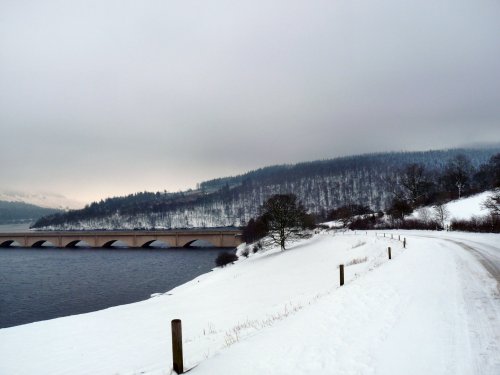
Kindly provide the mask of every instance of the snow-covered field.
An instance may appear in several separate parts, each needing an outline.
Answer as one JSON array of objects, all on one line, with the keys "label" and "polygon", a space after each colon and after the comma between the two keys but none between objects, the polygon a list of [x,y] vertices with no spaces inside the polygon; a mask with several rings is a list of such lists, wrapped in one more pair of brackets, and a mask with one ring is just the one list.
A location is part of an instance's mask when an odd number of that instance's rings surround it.
[{"label": "snow-covered field", "polygon": [[[183,322],[185,367],[197,374],[500,374],[500,302],[497,282],[469,250],[443,237],[456,234],[427,232],[406,232],[408,247],[403,250],[401,242],[369,232],[345,234],[322,233],[281,253],[276,249],[251,256],[223,269],[217,269],[160,296],[141,302],[91,313],[0,330],[0,374],[172,374],[170,320],[179,317]],[[485,244],[495,256],[499,254],[500,235],[460,234],[457,238]],[[346,285],[339,287],[338,266],[346,263]],[[387,246],[392,246],[393,260],[387,260]],[[444,238],[421,237],[426,235]]]}]

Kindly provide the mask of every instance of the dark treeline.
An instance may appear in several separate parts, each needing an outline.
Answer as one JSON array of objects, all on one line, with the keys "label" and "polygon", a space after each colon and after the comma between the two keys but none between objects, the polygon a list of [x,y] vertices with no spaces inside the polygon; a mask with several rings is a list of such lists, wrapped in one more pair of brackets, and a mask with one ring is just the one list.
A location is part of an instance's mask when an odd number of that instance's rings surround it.
[{"label": "dark treeline", "polygon": [[[492,187],[491,157],[499,152],[500,148],[484,149],[460,149],[420,152],[398,152],[355,156],[289,165],[266,167],[239,176],[216,179],[200,183],[198,189],[177,193],[159,192],[155,193],[145,192],[122,197],[111,198],[90,204],[83,209],[44,217],[35,224],[36,228],[72,229],[161,228],[240,226],[257,216],[259,208],[268,198],[276,194],[295,194],[309,212],[315,215],[320,220],[326,219],[330,211],[346,205],[363,205],[374,212],[390,208],[396,200],[409,201],[413,206],[467,195]],[[465,171],[465,177],[453,175],[453,163],[458,164],[460,173]]]}]

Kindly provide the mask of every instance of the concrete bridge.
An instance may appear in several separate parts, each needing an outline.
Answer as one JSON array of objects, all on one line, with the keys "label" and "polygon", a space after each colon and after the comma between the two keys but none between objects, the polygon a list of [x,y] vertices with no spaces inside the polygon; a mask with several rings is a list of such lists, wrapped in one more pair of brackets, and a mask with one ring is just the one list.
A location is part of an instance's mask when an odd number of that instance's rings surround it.
[{"label": "concrete bridge", "polygon": [[137,231],[54,231],[40,232],[36,231],[21,233],[0,233],[0,247],[5,247],[13,245],[24,247],[40,247],[46,244],[61,248],[74,247],[82,243],[94,248],[102,248],[111,247],[115,242],[119,241],[132,248],[148,247],[155,241],[161,241],[171,247],[188,247],[194,242],[198,240],[210,242],[214,247],[222,247],[233,248],[237,246],[242,242],[240,230],[214,230],[206,229],[200,230],[194,229],[192,230]]}]

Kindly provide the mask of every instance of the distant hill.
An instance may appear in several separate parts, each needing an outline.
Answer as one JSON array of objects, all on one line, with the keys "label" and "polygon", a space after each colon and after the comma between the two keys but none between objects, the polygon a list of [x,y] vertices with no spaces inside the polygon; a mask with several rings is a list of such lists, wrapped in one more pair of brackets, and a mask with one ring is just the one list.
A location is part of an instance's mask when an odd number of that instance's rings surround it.
[{"label": "distant hill", "polygon": [[16,202],[0,201],[0,224],[4,224],[27,223],[32,222],[38,219],[43,216],[58,213],[63,211],[55,209],[45,208],[34,205],[21,202]]},{"label": "distant hill", "polygon": [[84,203],[69,199],[62,195],[48,192],[29,192],[10,189],[4,189],[0,188],[0,201],[15,202],[22,202],[45,208],[65,210],[72,209],[81,209],[84,205]]},{"label": "distant hill", "polygon": [[59,229],[173,228],[239,226],[258,214],[259,207],[271,195],[279,193],[292,193],[297,195],[311,213],[322,215],[329,210],[348,203],[354,203],[366,205],[375,210],[384,209],[392,197],[401,169],[412,163],[420,164],[433,175],[443,170],[450,159],[460,154],[465,155],[475,170],[488,161],[492,155],[500,152],[500,147],[485,148],[456,149],[419,152],[396,152],[360,155],[288,165],[281,165],[266,167],[237,176],[220,178],[199,183],[198,189],[177,193],[138,193],[123,197],[110,198],[90,204],[83,209],[49,216],[38,220],[34,227],[38,228]]}]

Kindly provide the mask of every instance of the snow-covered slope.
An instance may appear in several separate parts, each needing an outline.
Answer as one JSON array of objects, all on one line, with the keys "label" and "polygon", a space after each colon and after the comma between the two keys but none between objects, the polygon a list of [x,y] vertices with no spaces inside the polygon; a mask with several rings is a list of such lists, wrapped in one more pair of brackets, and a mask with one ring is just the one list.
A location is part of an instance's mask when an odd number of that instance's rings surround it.
[{"label": "snow-covered slope", "polygon": [[[284,252],[273,250],[252,256],[223,269],[217,269],[163,295],[141,302],[91,313],[0,330],[0,374],[171,374],[170,321],[175,318],[183,319],[186,367],[196,374],[338,374],[497,374],[500,367],[499,332],[500,310],[496,283],[470,253],[448,241],[413,237],[405,250],[398,241],[364,232],[358,235],[322,234],[296,245]],[[346,263],[346,286],[338,287],[338,266]],[[499,235],[471,235],[498,244]],[[387,246],[392,246],[393,261],[387,259]]]},{"label": "snow-covered slope", "polygon": [[[449,214],[447,221],[447,225],[454,219],[470,219],[474,216],[478,217],[488,215],[488,210],[483,209],[482,205],[485,200],[494,192],[490,191],[487,191],[472,196],[452,201],[445,204]],[[418,210],[413,213],[412,217],[420,217],[422,211]],[[429,213],[429,215],[432,215],[432,207],[426,207]]]},{"label": "snow-covered slope", "polygon": [[446,206],[450,214],[450,219],[469,219],[473,216],[483,216],[488,214],[488,211],[482,208],[482,204],[493,192],[484,192],[479,194],[447,203]]}]

